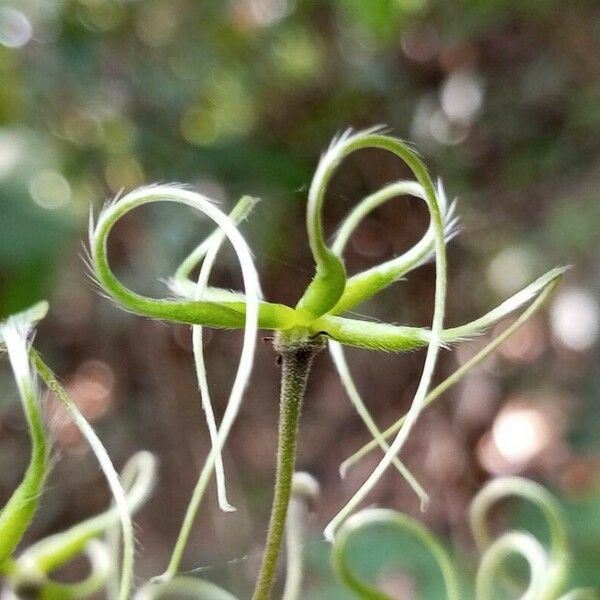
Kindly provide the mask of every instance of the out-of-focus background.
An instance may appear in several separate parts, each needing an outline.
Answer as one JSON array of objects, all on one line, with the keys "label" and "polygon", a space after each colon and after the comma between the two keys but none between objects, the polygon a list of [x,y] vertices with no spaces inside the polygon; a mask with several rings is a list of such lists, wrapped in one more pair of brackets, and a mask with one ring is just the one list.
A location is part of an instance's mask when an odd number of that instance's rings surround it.
[{"label": "out-of-focus background", "polygon": [[[442,177],[449,197],[458,196],[462,234],[451,243],[447,324],[459,324],[476,317],[554,265],[574,264],[546,312],[535,317],[493,357],[424,414],[406,449],[406,461],[433,497],[425,515],[405,483],[391,470],[370,501],[418,515],[450,544],[468,576],[477,560],[466,523],[468,501],[489,477],[515,473],[543,482],[561,499],[568,519],[573,549],[572,584],[600,586],[600,377],[598,368],[600,183],[600,6],[596,0],[306,0],[233,0],[218,2],[183,0],[1,0],[0,17],[0,312],[4,315],[47,297],[52,307],[35,341],[98,431],[119,467],[136,450],[146,448],[160,456],[160,486],[139,518],[138,575],[144,578],[163,570],[196,475],[208,449],[208,438],[193,373],[189,328],[154,322],[127,314],[96,293],[82,259],[89,210],[122,191],[151,181],[186,182],[230,207],[243,192],[263,199],[243,229],[252,246],[267,299],[294,304],[313,273],[303,221],[308,184],[321,152],[341,129],[386,124],[394,134],[414,142],[435,176]],[[204,503],[183,565],[247,598],[264,537],[273,476],[278,380],[274,353],[267,342],[259,347],[253,379],[224,457],[235,514],[220,515],[212,488]],[[323,489],[310,530],[306,599],[347,599],[330,574],[321,528],[360,484],[379,458],[375,453],[340,481],[338,463],[368,439],[325,353],[316,361],[302,422],[298,464],[319,479]],[[114,268],[132,288],[150,294],[166,294],[161,281],[211,228],[181,207],[156,207],[130,214],[113,232],[110,251]],[[55,439],[56,463],[29,541],[44,536],[104,508],[110,497],[92,455],[52,397],[47,399],[47,414]],[[395,356],[356,351],[349,354],[359,386],[379,423],[388,425],[407,409],[422,365],[423,353]],[[427,228],[427,213],[417,200],[402,198],[375,211],[357,232],[346,255],[351,273],[406,249]],[[356,558],[364,572],[379,570],[378,580],[403,598],[441,597],[434,565],[404,541],[384,535],[369,540]],[[346,160],[327,194],[326,222],[331,233],[356,200],[407,173],[397,159],[379,152],[361,152]],[[2,362],[0,399],[0,500],[7,498],[26,468],[29,442],[6,360]],[[430,320],[434,270],[428,265],[358,310],[363,314],[399,323],[426,325]],[[211,389],[218,415],[223,411],[240,346],[240,332],[206,332]],[[442,354],[436,377],[441,380],[490,338],[486,336]],[[239,289],[240,278],[232,252],[224,252],[215,273],[215,283]],[[518,511],[510,517],[537,529],[537,515]]]}]

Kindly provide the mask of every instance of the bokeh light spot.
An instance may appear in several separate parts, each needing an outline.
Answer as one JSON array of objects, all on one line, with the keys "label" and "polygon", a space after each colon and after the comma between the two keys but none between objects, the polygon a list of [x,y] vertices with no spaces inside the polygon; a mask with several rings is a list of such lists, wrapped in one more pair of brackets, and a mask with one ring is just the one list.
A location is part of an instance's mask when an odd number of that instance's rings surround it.
[{"label": "bokeh light spot", "polygon": [[34,176],[30,182],[29,187],[29,191],[36,204],[45,209],[54,210],[65,207],[71,200],[71,188],[69,183],[61,173],[53,170],[43,170]]},{"label": "bokeh light spot", "polygon": [[550,428],[544,415],[541,411],[528,407],[508,406],[500,412],[494,422],[492,429],[492,438],[500,454],[510,462],[515,463],[524,463],[530,460],[546,446],[550,439]]},{"label": "bokeh light spot", "polygon": [[192,107],[185,112],[181,118],[180,127],[181,133],[184,139],[188,142],[195,145],[209,145],[215,141],[217,137],[217,127],[212,114],[210,112],[203,110],[198,107]]},{"label": "bokeh light spot", "polygon": [[463,70],[456,70],[448,76],[441,89],[440,98],[441,106],[447,117],[451,120],[467,124],[472,123],[483,105],[483,89],[480,81],[474,73]]},{"label": "bokeh light spot", "polygon": [[577,351],[584,351],[590,348],[597,339],[600,323],[600,312],[598,303],[588,291],[580,288],[572,288],[562,292],[553,303],[550,314],[551,325],[554,336],[567,348]]},{"label": "bokeh light spot", "polygon": [[480,463],[487,471],[496,475],[505,475],[519,473],[529,467],[536,461],[540,460],[557,439],[558,433],[555,422],[542,408],[520,401],[514,401],[505,405],[495,418],[491,430],[482,437],[477,447],[477,453]]},{"label": "bokeh light spot", "polygon": [[512,294],[530,282],[532,278],[531,254],[524,248],[519,246],[511,246],[501,251],[490,263],[487,270],[487,278],[491,287],[499,293],[503,295]]},{"label": "bokeh light spot", "polygon": [[20,48],[29,42],[33,33],[31,24],[27,17],[22,12],[10,7],[0,7],[0,44],[9,48]]},{"label": "bokeh light spot", "polygon": [[23,157],[25,149],[24,139],[19,134],[9,131],[0,131],[0,179],[7,177],[14,171]]},{"label": "bokeh light spot", "polygon": [[105,178],[108,185],[112,191],[116,193],[124,189],[131,189],[143,183],[144,179],[144,174],[142,166],[136,158],[132,156],[122,156],[109,161],[105,169]]}]

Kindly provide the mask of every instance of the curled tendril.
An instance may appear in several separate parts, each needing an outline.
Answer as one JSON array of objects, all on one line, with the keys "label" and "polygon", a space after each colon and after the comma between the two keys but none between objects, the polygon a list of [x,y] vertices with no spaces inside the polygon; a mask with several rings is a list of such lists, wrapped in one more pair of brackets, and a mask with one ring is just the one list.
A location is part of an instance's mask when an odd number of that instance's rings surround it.
[{"label": "curled tendril", "polygon": [[[488,600],[495,597],[496,584],[506,565],[507,557],[519,556],[525,560],[529,568],[529,580],[518,596],[519,600],[597,600],[598,594],[592,589],[580,588],[561,595],[566,581],[569,562],[569,553],[563,515],[556,499],[546,490],[536,483],[519,477],[506,477],[491,481],[474,497],[470,510],[471,525],[476,542],[482,554],[475,582],[475,600]],[[389,596],[363,580],[355,573],[348,560],[348,551],[351,540],[374,526],[391,526],[410,533],[419,539],[435,559],[441,570],[444,580],[447,600],[457,600],[461,597],[457,573],[445,548],[425,526],[408,516],[389,509],[365,509],[353,515],[344,522],[338,531],[333,544],[332,553],[333,566],[338,578],[363,600],[390,600]],[[510,497],[515,497],[532,503],[539,508],[548,525],[550,536],[549,548],[545,546],[529,532],[515,530],[507,531],[494,540],[490,536],[487,525],[488,513],[497,502]]]},{"label": "curled tendril", "polygon": [[23,556],[16,565],[18,569],[12,576],[11,588],[14,590],[15,598],[31,595],[35,590],[35,597],[41,600],[77,600],[87,598],[100,591],[105,585],[112,568],[112,558],[108,549],[105,544],[97,539],[90,539],[77,554],[84,553],[88,559],[90,566],[90,572],[88,576],[76,583],[59,583],[50,579],[44,574],[28,564]]},{"label": "curled tendril", "polygon": [[[337,314],[350,309],[389,285],[407,273],[431,259],[434,245],[434,234],[432,224],[423,236],[415,245],[402,255],[351,277],[347,282],[344,293],[331,312]],[[365,217],[378,206],[400,195],[409,194],[425,200],[424,190],[420,184],[410,181],[401,181],[389,185],[366,198],[356,206],[346,218],[337,232],[332,248],[337,255],[341,255],[351,235]],[[389,446],[371,416],[354,382],[347,363],[342,345],[331,339],[329,346],[330,353],[341,380],[352,403],[374,439],[385,453],[389,450]],[[440,181],[438,187],[438,195],[440,202],[440,210],[445,222],[446,242],[456,234],[457,220],[454,216],[455,202],[449,207]],[[423,508],[428,502],[430,498],[414,476],[395,455],[392,462],[420,499]]]},{"label": "curled tendril", "polygon": [[[326,188],[333,174],[343,159],[355,151],[366,148],[379,148],[388,150],[403,159],[413,172],[421,185],[428,204],[432,212],[432,224],[438,235],[441,222],[441,216],[433,186],[425,168],[416,154],[405,143],[380,133],[379,127],[353,134],[350,129],[333,141],[330,147],[321,158],[310,187],[307,208],[307,227],[309,243],[316,266],[315,275],[296,307],[300,312],[308,314],[307,320],[311,321],[331,311],[342,298],[346,285],[346,274],[344,264],[336,253],[325,244],[322,221],[322,211]],[[436,254],[443,250],[442,246],[436,242]]]},{"label": "curled tendril", "polygon": [[[470,511],[470,522],[477,545],[483,553],[482,562],[478,573],[477,584],[478,597],[482,600],[489,598],[493,584],[507,556],[511,554],[520,554],[528,562],[530,570],[529,585],[521,600],[556,600],[565,582],[569,559],[567,539],[562,512],[557,500],[546,490],[536,483],[519,477],[507,477],[493,480],[485,486],[473,500]],[[522,532],[509,532],[492,542],[487,525],[487,518],[493,506],[502,500],[511,497],[516,497],[532,503],[540,510],[548,526],[550,535],[550,545],[547,550],[531,534]]]},{"label": "curled tendril", "polygon": [[[404,426],[399,432],[381,461],[357,492],[326,527],[325,534],[328,539],[332,540],[336,529],[364,499],[373,488],[401,449],[421,412],[442,342],[442,335],[445,304],[446,282],[446,256],[444,222],[434,186],[425,167],[417,155],[404,142],[376,133],[364,132],[345,138],[328,151],[328,161],[332,166],[327,169],[328,177],[342,158],[353,151],[364,148],[381,148],[391,152],[403,160],[412,171],[421,186],[430,215],[434,241],[433,248],[435,256],[436,275],[433,318],[422,375]],[[321,234],[320,221],[317,221],[315,227]],[[328,331],[324,326],[323,330]]]},{"label": "curled tendril", "polygon": [[[201,472],[189,504],[166,572],[158,579],[164,581],[171,579],[177,571],[197,512],[216,462],[237,415],[252,368],[259,317],[259,305],[260,289],[258,278],[247,244],[236,228],[234,222],[205,197],[192,191],[170,186],[155,186],[134,191],[107,207],[101,214],[91,236],[91,253],[96,275],[101,283],[119,303],[136,312],[173,321],[182,321],[200,325],[244,327],[243,347],[238,368],[221,425],[213,440],[212,448]],[[244,302],[215,303],[196,299],[192,301],[157,300],[141,296],[124,287],[113,274],[108,265],[106,249],[107,237],[114,224],[128,212],[140,206],[155,202],[172,202],[185,205],[200,211],[216,223],[231,243],[238,257],[245,287]],[[210,261],[204,260],[209,267],[201,273],[198,289],[201,297],[210,269],[211,263],[222,240],[220,235],[211,241],[199,255],[206,251],[214,255]],[[196,344],[197,357],[200,344]]]},{"label": "curled tendril", "polygon": [[5,345],[16,382],[20,398],[27,422],[31,443],[31,453],[29,465],[21,482],[0,513],[0,571],[5,570],[10,557],[15,550],[35,514],[49,469],[49,447],[48,436],[44,426],[37,382],[32,371],[28,356],[29,340],[35,321],[40,320],[47,313],[48,303],[42,302],[23,312],[12,316],[0,323],[0,344]]},{"label": "curled tendril", "polygon": [[333,567],[339,579],[359,597],[364,600],[392,600],[388,595],[358,577],[353,571],[349,564],[348,553],[351,540],[370,528],[378,526],[384,526],[397,529],[416,537],[427,549],[435,559],[440,569],[445,585],[448,600],[461,600],[458,579],[451,560],[445,548],[429,530],[418,521],[404,514],[388,509],[375,508],[362,510],[348,518],[339,529],[336,535],[332,550],[332,561]]},{"label": "curled tendril", "polygon": [[492,543],[483,555],[477,574],[475,591],[477,600],[486,600],[494,596],[495,575],[509,556],[514,555],[520,556],[527,562],[530,572],[530,579],[524,593],[519,596],[519,600],[542,600],[549,597],[543,593],[545,572],[548,567],[548,556],[543,546],[535,537],[528,533],[517,531],[513,531],[504,534]]}]

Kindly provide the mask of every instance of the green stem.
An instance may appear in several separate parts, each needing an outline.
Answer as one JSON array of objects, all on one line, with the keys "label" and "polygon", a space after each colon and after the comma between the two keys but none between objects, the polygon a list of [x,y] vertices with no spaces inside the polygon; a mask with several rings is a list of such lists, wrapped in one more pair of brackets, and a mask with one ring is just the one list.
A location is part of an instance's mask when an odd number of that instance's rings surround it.
[{"label": "green stem", "polygon": [[271,596],[281,548],[292,487],[292,479],[294,472],[297,435],[300,416],[307,380],[314,356],[325,345],[319,337],[313,340],[285,340],[281,334],[275,339],[274,346],[281,357],[281,384],[276,477],[269,527],[262,563],[252,600],[269,600]]}]

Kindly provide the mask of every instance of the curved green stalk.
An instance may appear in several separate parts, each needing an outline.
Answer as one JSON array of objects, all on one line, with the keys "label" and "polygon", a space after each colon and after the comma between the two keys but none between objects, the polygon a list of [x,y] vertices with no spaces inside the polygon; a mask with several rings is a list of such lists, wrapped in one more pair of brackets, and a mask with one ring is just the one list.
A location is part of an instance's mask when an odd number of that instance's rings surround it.
[{"label": "curved green stalk", "polygon": [[395,325],[336,316],[330,315],[325,315],[310,323],[309,332],[326,334],[330,338],[344,345],[373,350],[399,352],[405,352],[427,347],[433,337],[429,329],[416,327]]},{"label": "curved green stalk", "polygon": [[309,285],[295,307],[301,314],[305,314],[307,323],[329,311],[338,301],[343,293],[346,281],[346,275],[345,266],[338,256],[328,248],[325,242],[322,221],[322,211],[325,193],[328,183],[335,170],[343,158],[354,150],[351,141],[355,140],[358,136],[350,136],[348,131],[341,138],[333,141],[330,147],[320,160],[309,189],[307,206],[306,221],[309,245],[315,262],[315,274]]},{"label": "curved green stalk", "polygon": [[[431,339],[431,331],[425,328],[402,326],[326,315],[311,323],[310,331],[326,333],[331,338],[346,345],[381,351],[408,351],[427,346]],[[484,315],[464,325],[446,329],[441,332],[441,339],[444,344],[455,343],[479,335],[510,314],[528,303],[554,281],[560,278],[569,267],[559,267],[552,269]]]},{"label": "curved green stalk", "polygon": [[10,317],[0,325],[0,334],[6,347],[27,422],[31,443],[30,461],[23,479],[0,513],[0,569],[12,555],[32,520],[37,508],[49,468],[49,445],[43,421],[36,381],[31,372],[28,354],[28,337],[31,327],[31,322],[25,314]]},{"label": "curved green stalk", "polygon": [[549,286],[553,284],[562,277],[563,274],[570,269],[569,265],[564,267],[557,267],[552,269],[521,290],[481,317],[464,325],[447,329],[443,333],[444,341],[451,342],[467,338],[481,333],[498,322],[534,299]]},{"label": "curved green stalk", "polygon": [[430,552],[435,559],[441,571],[446,588],[447,600],[461,600],[458,579],[453,564],[446,550],[433,534],[422,524],[409,516],[389,509],[365,509],[349,517],[341,526],[337,532],[332,550],[332,564],[337,575],[361,600],[391,600],[390,596],[358,578],[348,564],[348,547],[351,540],[368,528],[375,526],[387,526],[396,528],[409,533],[418,539]]},{"label": "curved green stalk", "polygon": [[[431,332],[428,328],[397,325],[356,319],[327,314],[315,320],[307,326],[307,330],[314,334],[322,333],[342,344],[372,350],[404,352],[426,347],[431,339]],[[468,323],[443,330],[441,335],[442,343],[449,344],[460,342],[481,334],[534,299],[563,275],[570,267],[555,267],[543,275],[487,313]],[[217,288],[208,288],[205,293],[215,301],[244,300],[243,294]],[[192,291],[186,283],[185,288],[185,297],[193,297]],[[183,286],[178,291],[183,292]]]},{"label": "curved green stalk", "polygon": [[134,556],[134,532],[126,497],[118,475],[104,446],[91,426],[68,395],[54,374],[38,353],[32,347],[30,354],[32,362],[39,375],[62,403],[69,415],[92,449],[104,474],[116,504],[123,533],[123,560],[119,596],[119,600],[128,600],[133,578]]},{"label": "curved green stalk", "polygon": [[[549,281],[534,301],[512,324],[482,349],[460,367],[450,376],[436,387],[426,396],[425,405],[429,405],[437,399],[450,388],[460,381],[467,373],[490,355],[510,337],[542,307],[560,281],[560,275]],[[339,468],[343,476],[350,468],[370,452],[376,449],[378,445],[377,440],[372,440],[343,462]],[[391,426],[381,433],[384,438],[388,438],[400,430],[406,417],[402,417]]]}]

